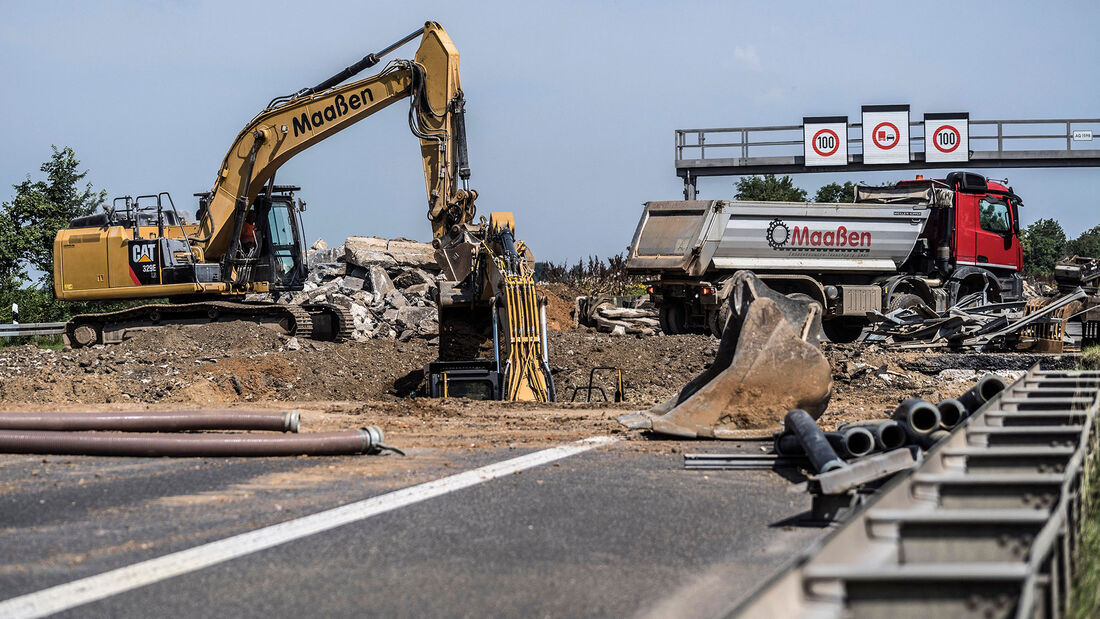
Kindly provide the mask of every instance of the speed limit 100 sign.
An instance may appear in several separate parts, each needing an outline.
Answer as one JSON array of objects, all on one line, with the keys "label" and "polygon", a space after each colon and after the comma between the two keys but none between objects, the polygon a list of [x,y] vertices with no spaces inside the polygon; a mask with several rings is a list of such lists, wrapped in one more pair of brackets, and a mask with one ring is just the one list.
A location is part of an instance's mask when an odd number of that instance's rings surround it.
[{"label": "speed limit 100 sign", "polygon": [[968,113],[929,113],[924,116],[925,150],[925,161],[933,163],[942,162],[968,162],[969,156]]},{"label": "speed limit 100 sign", "polygon": [[833,117],[805,117],[803,122],[804,142],[804,157],[806,166],[823,166],[846,165],[848,161],[847,136],[847,116],[835,116]]}]

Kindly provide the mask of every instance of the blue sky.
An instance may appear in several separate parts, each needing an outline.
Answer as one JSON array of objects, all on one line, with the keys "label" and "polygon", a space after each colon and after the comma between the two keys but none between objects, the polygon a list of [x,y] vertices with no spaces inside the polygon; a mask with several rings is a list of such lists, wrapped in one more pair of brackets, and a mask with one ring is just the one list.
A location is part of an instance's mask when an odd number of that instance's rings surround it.
[{"label": "blue sky", "polygon": [[[915,118],[932,111],[969,111],[972,119],[1100,117],[1100,84],[1093,75],[1100,43],[1091,30],[1100,19],[1100,2],[1061,2],[536,2],[155,2],[0,2],[0,112],[5,120],[0,159],[0,198],[49,156],[51,144],[72,146],[91,173],[88,180],[112,196],[170,191],[179,207],[194,210],[193,193],[209,189],[226,150],[241,127],[272,98],[315,83],[433,19],[444,25],[461,53],[472,171],[480,212],[514,210],[520,234],[540,259],[559,260],[621,252],[630,241],[643,201],[680,198],[682,184],[673,171],[674,128],[795,124],[810,115],[858,115],[862,104],[909,103]],[[302,185],[307,236],[336,242],[351,234],[430,239],[417,140],[408,132],[405,104],[398,104],[301,154],[279,170],[278,181]],[[1100,222],[1096,169],[1010,170],[989,171],[990,177],[1006,178],[1025,199],[1024,224],[1042,217],[1057,217],[1071,237]],[[806,174],[795,181],[811,191],[832,180],[883,182],[904,176],[897,171],[843,176]],[[735,178],[712,178],[700,183],[702,198],[731,198]],[[400,49],[396,56],[411,57],[416,44]]]}]

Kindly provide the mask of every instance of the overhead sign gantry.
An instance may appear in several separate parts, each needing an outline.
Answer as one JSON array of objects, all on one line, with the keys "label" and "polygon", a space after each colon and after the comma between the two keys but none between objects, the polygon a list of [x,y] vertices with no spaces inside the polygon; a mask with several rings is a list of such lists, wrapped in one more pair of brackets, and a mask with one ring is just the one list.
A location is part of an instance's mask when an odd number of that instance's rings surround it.
[{"label": "overhead sign gantry", "polygon": [[925,113],[920,120],[912,120],[909,105],[863,105],[859,123],[852,123],[847,116],[804,117],[801,125],[676,130],[676,174],[684,179],[686,199],[696,198],[696,179],[705,176],[734,176],[770,173],[777,174],[972,167],[989,168],[1100,167],[1100,150],[1095,146],[1094,136],[1100,129],[1100,118],[1082,119],[1002,120],[971,120],[968,112]]}]

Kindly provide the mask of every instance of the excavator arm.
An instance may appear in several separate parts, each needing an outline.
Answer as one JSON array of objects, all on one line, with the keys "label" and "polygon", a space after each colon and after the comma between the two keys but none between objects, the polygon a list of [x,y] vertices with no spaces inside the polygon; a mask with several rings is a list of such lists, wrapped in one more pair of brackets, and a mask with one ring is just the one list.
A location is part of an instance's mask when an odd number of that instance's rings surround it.
[{"label": "excavator arm", "polygon": [[[275,100],[240,131],[226,155],[201,218],[199,236],[191,240],[198,260],[218,260],[234,249],[246,211],[281,166],[298,153],[402,99],[410,98],[409,126],[420,141],[433,237],[441,240],[454,226],[469,223],[474,215],[476,193],[465,186],[470,173],[466,157],[463,98],[459,76],[459,54],[446,32],[438,23],[428,22],[423,28],[378,53],[372,54],[314,87]],[[336,85],[379,61],[379,57],[422,34],[414,60],[391,60],[380,73],[351,83]]]}]

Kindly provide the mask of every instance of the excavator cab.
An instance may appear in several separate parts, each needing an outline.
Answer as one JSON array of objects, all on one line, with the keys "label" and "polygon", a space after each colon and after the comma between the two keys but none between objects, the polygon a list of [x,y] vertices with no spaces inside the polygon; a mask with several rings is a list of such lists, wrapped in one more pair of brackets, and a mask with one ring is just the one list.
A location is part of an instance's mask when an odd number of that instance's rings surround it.
[{"label": "excavator cab", "polygon": [[269,281],[271,291],[276,292],[302,290],[307,273],[307,266],[304,259],[303,236],[300,213],[305,202],[295,201],[294,191],[299,191],[300,187],[276,186],[270,197],[266,194],[261,195],[254,206],[255,216],[253,224],[256,235],[256,246],[261,258],[257,269],[270,276],[259,281]]},{"label": "excavator cab", "polygon": [[[252,207],[241,213],[239,231],[230,251],[223,258],[223,271],[235,273],[235,280],[241,283],[266,282],[270,292],[301,291],[309,271],[304,258],[303,240],[304,236],[300,214],[306,203],[295,199],[294,192],[302,190],[299,186],[273,185],[258,196]],[[209,191],[195,194],[200,199],[198,218],[202,218],[213,196]]]}]

